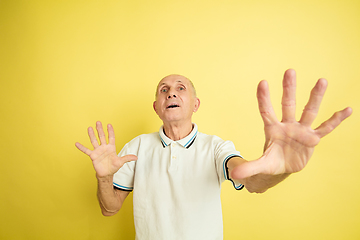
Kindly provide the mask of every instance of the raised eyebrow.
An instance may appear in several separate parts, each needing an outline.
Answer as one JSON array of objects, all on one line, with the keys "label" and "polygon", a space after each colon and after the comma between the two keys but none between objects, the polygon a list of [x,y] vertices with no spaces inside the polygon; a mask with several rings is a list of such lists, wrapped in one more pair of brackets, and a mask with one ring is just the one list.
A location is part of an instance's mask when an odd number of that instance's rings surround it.
[{"label": "raised eyebrow", "polygon": [[181,84],[179,85],[181,85],[186,88],[185,84],[181,81],[180,80],[176,81]]},{"label": "raised eyebrow", "polygon": [[167,84],[166,83],[162,83],[161,84],[160,83],[158,87],[159,89],[163,86]]},{"label": "raised eyebrow", "polygon": [[158,90],[159,92],[162,88],[167,87],[169,87],[164,83],[163,83],[159,85]]}]

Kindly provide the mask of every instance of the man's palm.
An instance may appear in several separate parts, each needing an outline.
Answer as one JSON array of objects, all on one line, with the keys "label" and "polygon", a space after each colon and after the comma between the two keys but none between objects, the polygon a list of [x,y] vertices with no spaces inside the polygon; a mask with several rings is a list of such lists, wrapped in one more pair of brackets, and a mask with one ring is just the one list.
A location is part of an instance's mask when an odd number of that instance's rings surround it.
[{"label": "man's palm", "polygon": [[117,172],[126,162],[133,161],[138,158],[134,155],[127,155],[122,157],[118,157],[116,152],[115,141],[115,136],[113,128],[109,123],[108,128],[109,142],[107,145],[105,134],[101,122],[97,122],[96,125],[97,130],[99,139],[101,144],[99,145],[98,141],[95,135],[94,131],[91,126],[88,129],[88,133],[91,142],[95,150],[91,150],[85,147],[81,143],[76,143],[76,147],[90,157],[98,178],[107,177],[111,176]]},{"label": "man's palm", "polygon": [[312,129],[311,125],[316,117],[324,94],[327,86],[327,81],[324,79],[319,79],[312,91],[308,102],[299,121],[295,120],[295,106],[296,76],[294,70],[290,69],[285,72],[283,83],[282,112],[283,115],[281,123],[277,118],[272,107],[267,81],[260,81],[257,92],[259,110],[263,120],[266,139],[263,156],[256,160],[248,162],[237,167],[233,170],[232,174],[240,179],[250,177],[259,174],[268,174],[273,175],[298,172],[304,168],[308,162],[314,150],[314,148],[319,142],[321,138],[328,134],[340,124],[345,119],[350,116],[352,112],[352,108],[347,108],[334,114],[331,118],[324,122],[317,129]]}]

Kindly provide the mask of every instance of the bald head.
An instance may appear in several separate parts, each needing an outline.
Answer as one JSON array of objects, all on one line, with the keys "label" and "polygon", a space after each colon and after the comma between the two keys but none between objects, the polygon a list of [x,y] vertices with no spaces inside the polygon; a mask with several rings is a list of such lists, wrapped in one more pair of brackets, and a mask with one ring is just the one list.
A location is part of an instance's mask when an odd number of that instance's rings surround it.
[{"label": "bald head", "polygon": [[185,82],[189,83],[189,86],[191,86],[192,91],[194,95],[195,98],[196,96],[196,90],[194,86],[194,85],[191,80],[184,76],[176,74],[173,74],[169,75],[160,80],[160,81],[157,86],[155,97],[157,97],[159,92],[159,88],[163,85],[166,80],[171,79],[175,79],[180,82]]},{"label": "bald head", "polygon": [[153,107],[155,111],[164,124],[165,125],[169,126],[174,123],[179,126],[184,125],[192,126],[191,120],[193,113],[197,111],[200,105],[200,100],[196,96],[196,94],[194,86],[190,80],[182,75],[173,74],[163,78],[159,83],[157,87],[156,95],[156,99],[153,104]]}]

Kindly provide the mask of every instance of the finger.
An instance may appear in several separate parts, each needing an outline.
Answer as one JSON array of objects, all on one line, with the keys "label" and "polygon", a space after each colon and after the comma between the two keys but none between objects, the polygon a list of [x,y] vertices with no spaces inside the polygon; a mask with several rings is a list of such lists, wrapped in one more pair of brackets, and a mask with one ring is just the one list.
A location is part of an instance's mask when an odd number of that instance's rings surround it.
[{"label": "finger", "polygon": [[92,127],[89,127],[88,130],[88,134],[90,138],[91,144],[93,145],[94,149],[98,147],[99,145],[98,141],[95,135],[94,131]]},{"label": "finger", "polygon": [[257,93],[258,105],[261,116],[265,125],[270,125],[278,121],[277,120],[277,119],[271,103],[269,90],[267,81],[264,81],[264,80],[260,82],[258,86]]},{"label": "finger", "polygon": [[128,162],[137,160],[137,156],[136,155],[128,154],[130,155],[126,155],[120,158],[123,163],[124,164]]},{"label": "finger", "polygon": [[92,151],[85,147],[81,144],[77,142],[76,141],[75,145],[78,149],[87,155],[90,155]]},{"label": "finger", "polygon": [[109,144],[110,144],[114,145],[115,143],[115,137],[114,130],[111,124],[108,124],[107,128],[108,132],[109,140]]},{"label": "finger", "polygon": [[318,113],[319,108],[327,87],[327,83],[326,79],[319,79],[318,81],[312,90],[310,96],[309,100],[303,111],[301,118],[299,122],[304,125],[310,127],[313,122],[315,119]]},{"label": "finger", "polygon": [[317,129],[315,129],[316,134],[321,138],[325,136],[331,132],[344,120],[352,114],[352,110],[349,106],[348,108],[346,108],[341,111],[334,113],[332,117],[326,121],[321,124]]},{"label": "finger", "polygon": [[231,173],[231,177],[234,179],[243,179],[256,175],[260,173],[260,166],[259,161],[258,161],[254,160],[256,161],[251,161],[245,162],[237,166],[233,169]]},{"label": "finger", "polygon": [[105,134],[103,130],[102,124],[99,120],[96,124],[96,128],[98,133],[98,136],[100,140],[100,144],[106,144],[106,138]]},{"label": "finger", "polygon": [[295,121],[296,101],[296,72],[292,69],[290,69],[285,72],[283,80],[283,86],[282,107],[282,122],[293,122]]}]

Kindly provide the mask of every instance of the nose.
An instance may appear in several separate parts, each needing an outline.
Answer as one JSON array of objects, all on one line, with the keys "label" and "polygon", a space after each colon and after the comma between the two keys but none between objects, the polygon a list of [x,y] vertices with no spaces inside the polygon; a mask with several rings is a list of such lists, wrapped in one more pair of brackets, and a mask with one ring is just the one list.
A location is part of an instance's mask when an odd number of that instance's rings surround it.
[{"label": "nose", "polygon": [[168,98],[167,96],[168,99],[175,98],[177,97],[176,93],[177,92],[173,90],[175,89],[170,89],[168,92]]}]

